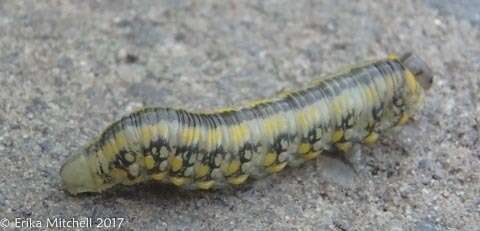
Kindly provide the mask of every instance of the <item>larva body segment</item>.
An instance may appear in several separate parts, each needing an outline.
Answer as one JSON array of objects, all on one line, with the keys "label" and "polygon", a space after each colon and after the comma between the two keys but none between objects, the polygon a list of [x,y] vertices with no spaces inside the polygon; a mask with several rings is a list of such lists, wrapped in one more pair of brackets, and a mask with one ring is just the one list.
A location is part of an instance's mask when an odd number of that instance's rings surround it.
[{"label": "larva body segment", "polygon": [[[309,87],[241,108],[209,113],[197,113],[166,108],[147,108],[131,114],[114,123],[80,153],[73,156],[62,166],[61,173],[65,187],[72,194],[84,192],[101,192],[117,184],[133,184],[152,180],[171,184],[190,189],[208,189],[241,184],[250,178],[256,178],[280,171],[287,166],[297,166],[307,160],[313,159],[323,151],[334,148],[345,152],[355,143],[374,143],[382,131],[391,127],[404,124],[423,102],[424,92],[419,83],[431,83],[432,77],[431,72],[422,60],[413,54],[408,54],[400,59],[392,56],[387,59],[356,67],[328,79],[314,83]],[[409,71],[410,65],[415,70]]]}]

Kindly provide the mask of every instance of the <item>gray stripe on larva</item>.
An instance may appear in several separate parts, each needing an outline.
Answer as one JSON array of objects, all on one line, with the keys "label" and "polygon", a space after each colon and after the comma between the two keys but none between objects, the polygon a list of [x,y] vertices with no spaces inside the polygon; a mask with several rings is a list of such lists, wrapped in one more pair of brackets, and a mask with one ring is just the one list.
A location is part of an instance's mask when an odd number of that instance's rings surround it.
[{"label": "gray stripe on larva", "polygon": [[[167,108],[146,108],[122,118],[113,124],[103,132],[95,147],[100,147],[104,145],[106,141],[114,137],[116,133],[128,128],[139,128],[146,125],[152,125],[161,121],[177,123],[181,126],[177,129],[188,127],[203,126],[209,129],[221,126],[230,126],[244,121],[248,121],[260,118],[266,118],[278,113],[286,112],[297,109],[302,108],[315,103],[322,99],[334,97],[344,91],[349,91],[356,88],[358,84],[369,85],[378,78],[381,79],[387,76],[398,76],[404,69],[402,65],[397,61],[388,60],[372,63],[371,65],[354,68],[347,72],[320,82],[314,86],[298,91],[290,93],[280,99],[265,103],[261,103],[249,108],[243,108],[218,113],[200,114],[180,109],[178,110]],[[377,84],[373,84],[377,94],[381,92]],[[393,78],[393,83],[398,84],[398,78]]]}]

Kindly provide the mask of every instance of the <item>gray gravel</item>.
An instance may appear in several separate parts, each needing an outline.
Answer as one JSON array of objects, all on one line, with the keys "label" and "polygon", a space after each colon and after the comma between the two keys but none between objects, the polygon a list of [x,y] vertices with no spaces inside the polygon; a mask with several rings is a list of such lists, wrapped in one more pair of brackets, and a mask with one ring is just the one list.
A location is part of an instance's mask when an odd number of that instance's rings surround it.
[{"label": "gray gravel", "polygon": [[[44,221],[49,218],[122,217],[127,220],[123,230],[163,229],[176,230],[255,230],[264,229],[287,230],[480,230],[480,102],[480,34],[479,5],[477,1],[435,1],[431,0],[377,1],[322,0],[318,1],[255,1],[227,3],[223,1],[89,1],[30,1],[2,0],[0,6],[0,217],[11,221],[15,218]],[[434,86],[428,94],[426,107],[416,117],[415,122],[386,136],[375,147],[363,147],[347,157],[355,169],[334,158],[326,156],[305,165],[253,183],[239,189],[214,192],[184,192],[173,188],[147,185],[110,191],[101,195],[69,196],[61,188],[59,168],[68,155],[79,149],[111,122],[139,107],[157,105],[198,109],[229,105],[257,98],[270,96],[283,89],[297,88],[322,75],[366,59],[385,57],[390,52],[401,53],[411,49],[429,61],[436,75]]]}]

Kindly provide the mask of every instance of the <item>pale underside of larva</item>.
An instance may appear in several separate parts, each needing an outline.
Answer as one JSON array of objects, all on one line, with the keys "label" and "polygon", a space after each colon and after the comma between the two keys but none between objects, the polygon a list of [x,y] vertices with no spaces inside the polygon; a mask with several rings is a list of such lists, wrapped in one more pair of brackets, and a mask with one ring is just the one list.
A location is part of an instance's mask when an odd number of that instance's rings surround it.
[{"label": "pale underside of larva", "polygon": [[62,167],[61,174],[66,190],[73,194],[85,192],[100,192],[118,184],[130,185],[141,182],[154,181],[173,184],[180,187],[191,189],[207,189],[242,184],[248,179],[257,178],[280,171],[287,166],[297,166],[308,160],[313,159],[325,150],[347,151],[355,143],[374,143],[381,132],[389,128],[405,124],[422,103],[425,89],[430,87],[433,77],[429,68],[419,57],[412,54],[407,54],[399,58],[393,55],[385,59],[358,66],[326,79],[312,83],[307,87],[297,91],[283,94],[242,107],[220,110],[209,113],[199,113],[167,108],[146,108],[124,117],[110,126],[94,141],[88,145],[80,152],[70,157]]}]

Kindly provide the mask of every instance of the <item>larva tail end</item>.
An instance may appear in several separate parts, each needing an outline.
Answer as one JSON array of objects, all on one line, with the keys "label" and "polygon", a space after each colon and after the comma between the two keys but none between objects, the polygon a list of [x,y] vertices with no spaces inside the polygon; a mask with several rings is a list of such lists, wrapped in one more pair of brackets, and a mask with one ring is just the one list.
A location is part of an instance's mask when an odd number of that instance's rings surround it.
[{"label": "larva tail end", "polygon": [[78,153],[69,158],[64,164],[61,168],[60,173],[63,183],[65,189],[70,193],[74,195],[84,192],[97,192],[98,188],[95,182],[91,172],[86,158],[83,153]]},{"label": "larva tail end", "polygon": [[407,53],[402,56],[401,56],[400,60],[403,64],[416,78],[416,79],[421,86],[426,90],[430,89],[433,83],[434,76],[432,71],[425,61],[415,54],[410,52],[407,52]]}]

